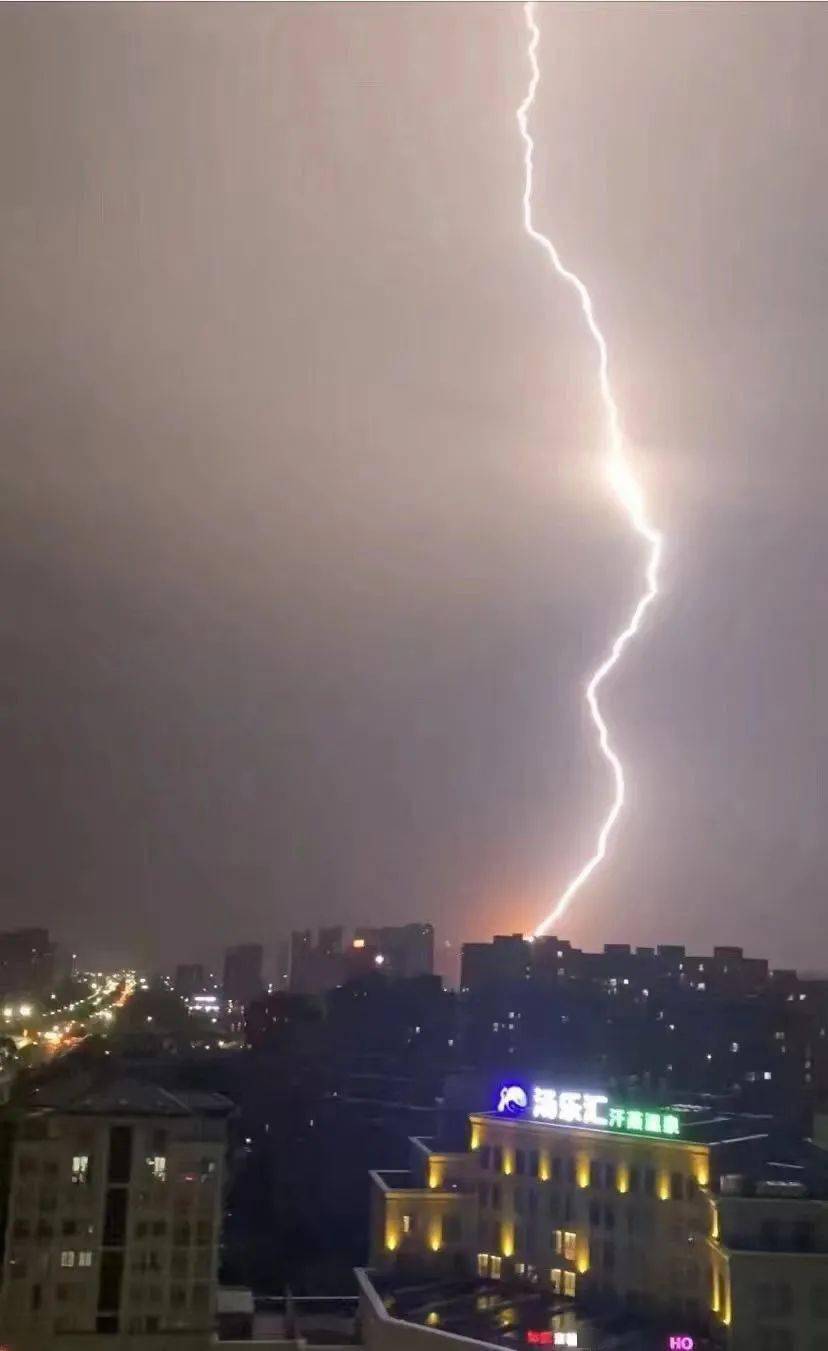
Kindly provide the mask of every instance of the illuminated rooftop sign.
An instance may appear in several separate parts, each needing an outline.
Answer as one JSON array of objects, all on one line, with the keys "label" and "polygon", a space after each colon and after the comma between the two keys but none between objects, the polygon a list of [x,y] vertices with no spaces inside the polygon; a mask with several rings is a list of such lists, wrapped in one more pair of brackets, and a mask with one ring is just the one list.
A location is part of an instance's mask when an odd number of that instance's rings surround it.
[{"label": "illuminated rooftop sign", "polygon": [[665,1137],[678,1137],[680,1132],[680,1118],[673,1113],[615,1104],[605,1095],[534,1085],[529,1092],[519,1084],[507,1084],[500,1089],[496,1111],[502,1115],[511,1117],[529,1115],[532,1119],[604,1130]]}]

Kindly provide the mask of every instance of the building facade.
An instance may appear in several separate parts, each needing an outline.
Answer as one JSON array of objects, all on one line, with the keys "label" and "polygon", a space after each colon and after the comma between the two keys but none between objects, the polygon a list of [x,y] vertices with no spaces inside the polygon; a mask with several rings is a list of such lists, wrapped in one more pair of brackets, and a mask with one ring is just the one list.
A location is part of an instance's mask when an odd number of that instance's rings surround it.
[{"label": "building facade", "polygon": [[4,1343],[9,1351],[38,1351],[42,1348],[81,1347],[81,1334],[154,1340],[173,1334],[182,1348],[202,1345],[214,1325],[217,1265],[227,1124],[232,1104],[217,1094],[173,1094],[155,1086],[121,1080],[100,1089],[63,1085],[59,1096],[28,1110],[19,1125],[13,1151],[0,1314]]},{"label": "building facade", "polygon": [[262,979],[263,947],[258,944],[244,944],[228,948],[225,955],[223,977],[223,992],[226,999],[233,1003],[243,1005],[248,1003],[262,992]]},{"label": "building facade", "polygon": [[458,1272],[546,1287],[587,1307],[614,1307],[711,1337],[731,1351],[817,1351],[828,1347],[828,1173],[825,1154],[817,1148],[807,1165],[769,1164],[769,1122],[686,1107],[652,1109],[615,1103],[606,1095],[538,1085],[504,1085],[495,1111],[470,1116],[468,1149],[452,1154],[437,1152],[424,1140],[413,1141],[410,1171],[372,1173],[371,1261],[378,1270],[413,1268],[449,1276]]}]

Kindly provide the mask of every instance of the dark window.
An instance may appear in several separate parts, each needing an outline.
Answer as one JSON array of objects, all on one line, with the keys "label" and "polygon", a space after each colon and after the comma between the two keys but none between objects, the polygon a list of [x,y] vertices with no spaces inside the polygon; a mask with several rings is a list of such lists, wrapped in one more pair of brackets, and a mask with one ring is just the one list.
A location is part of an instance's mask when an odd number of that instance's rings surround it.
[{"label": "dark window", "polygon": [[529,1154],[529,1170],[532,1177],[538,1177],[539,1171],[539,1150],[531,1150]]},{"label": "dark window", "polygon": [[146,1318],[146,1332],[158,1332],[160,1325],[160,1320],[158,1315],[148,1315]]},{"label": "dark window", "polygon": [[561,1158],[555,1156],[552,1160],[552,1177],[555,1182],[560,1183],[563,1177],[562,1162]]},{"label": "dark window", "polygon": [[19,1219],[14,1222],[12,1233],[14,1238],[28,1238],[30,1233],[28,1221],[24,1219]]},{"label": "dark window", "polygon": [[166,1221],[155,1221],[152,1226],[152,1233],[156,1236],[162,1236],[166,1231]]},{"label": "dark window", "polygon": [[190,1224],[186,1221],[176,1225],[174,1229],[173,1239],[176,1244],[189,1244],[190,1240]]},{"label": "dark window", "polygon": [[793,1226],[792,1237],[794,1250],[802,1252],[813,1252],[815,1248],[815,1232],[814,1223],[807,1221],[796,1221]]},{"label": "dark window", "polygon": [[98,1299],[98,1312],[117,1311],[120,1304],[121,1288],[123,1272],[123,1251],[105,1251],[101,1253]]},{"label": "dark window", "polygon": [[135,1238],[142,1238],[146,1236],[148,1227],[146,1222],[140,1221],[135,1224]]},{"label": "dark window", "polygon": [[488,1205],[489,1191],[488,1183],[480,1183],[478,1188],[479,1196],[479,1201],[481,1208],[485,1209]]},{"label": "dark window", "polygon": [[601,1211],[600,1205],[594,1201],[590,1203],[589,1210],[589,1222],[592,1227],[596,1227],[600,1225]]},{"label": "dark window", "polygon": [[609,1230],[614,1230],[615,1226],[615,1213],[613,1208],[607,1205],[604,1209],[604,1227]]},{"label": "dark window", "polygon": [[98,1314],[96,1321],[96,1332],[108,1334],[117,1333],[119,1326],[119,1319],[117,1313],[109,1313],[107,1314]]},{"label": "dark window", "polygon": [[629,1190],[634,1193],[639,1190],[640,1178],[639,1169],[636,1167],[631,1167],[629,1173]]},{"label": "dark window", "polygon": [[767,1250],[778,1250],[780,1246],[780,1228],[779,1221],[775,1219],[766,1219],[761,1222],[760,1229],[761,1242],[763,1247]]},{"label": "dark window", "polygon": [[524,1174],[526,1170],[526,1158],[524,1150],[520,1149],[517,1149],[515,1155],[515,1169],[517,1174]]},{"label": "dark window", "polygon": [[605,1166],[605,1187],[611,1190],[615,1188],[616,1182],[616,1168],[614,1163],[607,1163]]},{"label": "dark window", "polygon": [[678,1172],[672,1172],[670,1182],[670,1191],[671,1199],[678,1200],[683,1199],[684,1192],[683,1181],[683,1175]]},{"label": "dark window", "polygon": [[446,1242],[459,1242],[462,1236],[461,1223],[459,1216],[449,1216],[444,1220],[443,1227],[443,1235]]},{"label": "dark window", "polygon": [[480,1150],[480,1165],[482,1170],[489,1170],[491,1161],[491,1150],[489,1146],[482,1146]]},{"label": "dark window", "polygon": [[77,1223],[73,1220],[69,1219],[62,1222],[62,1234],[65,1236],[71,1236],[76,1234],[78,1228]]},{"label": "dark window", "polygon": [[166,1156],[168,1137],[166,1130],[161,1129],[153,1131],[151,1143],[151,1151],[154,1156]]},{"label": "dark window", "polygon": [[605,1270],[613,1270],[615,1263],[615,1253],[614,1244],[610,1241],[604,1241],[603,1262]]},{"label": "dark window", "polygon": [[576,1174],[575,1159],[571,1157],[566,1161],[566,1174],[567,1180],[570,1185],[574,1185],[576,1181]]},{"label": "dark window", "polygon": [[42,1302],[42,1288],[39,1282],[33,1286],[31,1292],[31,1308],[34,1312],[40,1309]]},{"label": "dark window", "polygon": [[128,1183],[130,1179],[132,1146],[132,1128],[128,1126],[112,1126],[110,1132],[108,1170],[108,1182],[113,1183]]},{"label": "dark window", "polygon": [[503,1164],[503,1151],[501,1146],[495,1146],[493,1150],[493,1167],[495,1172],[502,1172]]},{"label": "dark window", "polygon": [[106,1246],[124,1246],[126,1233],[127,1203],[127,1189],[118,1187],[107,1189],[104,1218],[104,1234],[103,1241]]},{"label": "dark window", "polygon": [[534,1216],[537,1214],[538,1202],[537,1192],[533,1189],[530,1189],[528,1196],[528,1208],[530,1216]]},{"label": "dark window", "polygon": [[514,1208],[516,1212],[521,1213],[523,1212],[523,1204],[524,1196],[523,1189],[519,1187],[515,1189],[514,1196]]},{"label": "dark window", "polygon": [[651,1166],[644,1169],[644,1193],[651,1196],[655,1193],[655,1171]]},{"label": "dark window", "polygon": [[501,1192],[499,1184],[493,1184],[492,1188],[491,1199],[492,1208],[496,1209],[500,1209],[501,1203]]},{"label": "dark window", "polygon": [[590,1163],[589,1172],[589,1185],[593,1188],[598,1188],[601,1184],[601,1169],[599,1164],[594,1161]]}]

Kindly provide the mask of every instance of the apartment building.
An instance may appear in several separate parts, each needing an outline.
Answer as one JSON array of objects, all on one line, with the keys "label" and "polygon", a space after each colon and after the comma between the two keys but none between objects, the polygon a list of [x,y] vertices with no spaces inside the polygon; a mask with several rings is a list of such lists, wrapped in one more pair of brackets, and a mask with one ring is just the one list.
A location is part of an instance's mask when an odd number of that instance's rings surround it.
[{"label": "apartment building", "polygon": [[175,1093],[129,1079],[98,1086],[73,1082],[41,1090],[19,1124],[13,1151],[0,1310],[4,1347],[11,1351],[83,1346],[82,1334],[110,1334],[109,1346],[152,1347],[170,1333],[182,1350],[204,1346],[214,1324],[216,1274],[227,1123],[233,1105],[218,1094]]},{"label": "apartment building", "polygon": [[826,1351],[828,1342],[828,1262],[828,1156],[817,1145],[802,1143],[799,1162],[774,1163],[768,1118],[745,1118],[687,1105],[648,1108],[616,1102],[609,1095],[544,1084],[508,1084],[500,1091],[495,1111],[470,1116],[468,1149],[457,1153],[436,1152],[427,1141],[413,1140],[411,1166],[407,1173],[372,1173],[371,1256],[373,1268],[453,1276],[460,1273],[544,1287],[587,1308],[616,1306],[714,1339],[734,1351]]}]

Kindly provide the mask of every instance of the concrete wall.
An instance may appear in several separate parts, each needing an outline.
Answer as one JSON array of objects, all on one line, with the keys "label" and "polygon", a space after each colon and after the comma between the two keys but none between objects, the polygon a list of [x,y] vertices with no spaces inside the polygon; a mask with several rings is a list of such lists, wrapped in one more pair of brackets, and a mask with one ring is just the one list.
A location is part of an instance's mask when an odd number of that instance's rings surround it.
[{"label": "concrete wall", "polygon": [[491,1345],[448,1332],[399,1320],[390,1315],[372,1283],[368,1272],[357,1268],[356,1275],[360,1291],[359,1320],[362,1346],[368,1351],[492,1351]]}]

